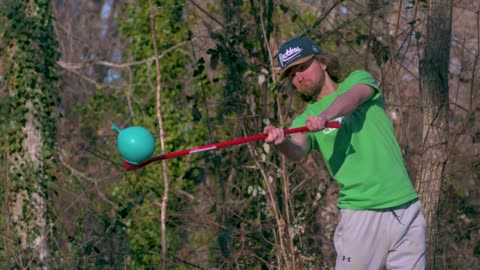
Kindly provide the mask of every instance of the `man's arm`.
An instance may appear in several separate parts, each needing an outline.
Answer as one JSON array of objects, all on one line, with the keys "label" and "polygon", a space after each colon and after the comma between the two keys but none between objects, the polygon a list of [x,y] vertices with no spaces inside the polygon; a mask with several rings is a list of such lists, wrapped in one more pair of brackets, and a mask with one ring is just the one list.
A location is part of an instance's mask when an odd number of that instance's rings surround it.
[{"label": "man's arm", "polygon": [[264,133],[268,134],[267,139],[266,137],[265,142],[276,145],[278,150],[288,158],[292,160],[300,160],[308,154],[309,144],[309,139],[307,133],[301,133],[295,134],[293,138],[285,136],[285,135],[282,129],[270,125],[264,128]]},{"label": "man's arm", "polygon": [[311,116],[306,119],[306,124],[310,131],[318,131],[323,130],[326,126],[327,121],[334,119],[338,117],[347,115],[351,113],[357,109],[363,103],[371,98],[375,91],[370,86],[363,84],[358,84],[353,86],[350,90],[339,96],[333,101],[331,105],[318,116]]},{"label": "man's arm", "polygon": [[[310,131],[318,131],[323,130],[326,126],[327,121],[349,114],[356,110],[360,105],[371,98],[374,92],[374,91],[370,86],[363,84],[357,84],[345,93],[337,97],[328,108],[319,115],[307,117],[306,124]],[[308,135],[305,133],[301,133],[297,134],[292,138],[287,137],[283,134],[283,130],[272,126],[268,126],[264,128],[264,133],[268,134],[265,142],[276,145],[280,152],[288,158],[292,160],[299,160],[306,156],[308,153],[310,143]]]}]

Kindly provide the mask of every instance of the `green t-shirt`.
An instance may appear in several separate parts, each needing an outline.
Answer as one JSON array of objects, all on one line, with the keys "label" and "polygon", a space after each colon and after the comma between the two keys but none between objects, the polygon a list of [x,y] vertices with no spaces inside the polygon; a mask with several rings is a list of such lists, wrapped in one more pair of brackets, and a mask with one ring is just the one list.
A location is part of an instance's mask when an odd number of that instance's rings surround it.
[{"label": "green t-shirt", "polygon": [[366,71],[357,70],[353,72],[342,82],[338,86],[336,92],[308,105],[303,113],[294,119],[292,127],[304,126],[306,117],[314,115],[318,115],[330,105],[335,98],[351,89],[355,84],[363,84],[368,85],[374,89],[374,93],[371,98],[350,114],[335,120],[340,121],[343,126],[339,129],[332,129],[328,128],[314,133],[309,133],[310,149],[317,149],[322,153],[326,166],[331,175],[340,185],[340,191],[338,199],[338,207],[355,210],[376,209],[383,209],[401,205],[418,197],[406,170],[398,143],[396,139],[392,125],[385,112],[383,98],[373,77]]}]

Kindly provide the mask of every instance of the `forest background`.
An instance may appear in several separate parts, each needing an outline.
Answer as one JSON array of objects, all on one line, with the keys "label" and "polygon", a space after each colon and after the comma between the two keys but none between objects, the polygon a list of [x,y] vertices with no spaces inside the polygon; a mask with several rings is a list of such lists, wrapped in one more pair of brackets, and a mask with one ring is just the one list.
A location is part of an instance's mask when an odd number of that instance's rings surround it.
[{"label": "forest background", "polygon": [[[412,1],[324,1],[242,0],[208,1],[185,0],[139,1],[114,0],[24,1],[0,0],[0,135],[1,213],[0,269],[332,269],[335,258],[332,237],[338,218],[336,204],[337,186],[324,169],[320,155],[313,153],[304,162],[294,163],[284,159],[274,148],[259,142],[200,153],[156,163],[134,172],[126,172],[116,146],[117,133],[111,129],[112,123],[124,128],[137,125],[148,128],[156,138],[156,155],[260,133],[268,122],[286,127],[305,104],[278,81],[278,67],[275,57],[278,45],[295,36],[305,36],[313,39],[327,52],[338,55],[345,74],[356,69],[367,69],[378,81],[408,169],[432,225],[429,231],[429,269],[475,269],[480,263],[480,126],[479,77],[477,73],[480,47],[480,1]],[[440,144],[433,143],[430,131],[436,129]],[[436,54],[447,62],[431,61]],[[439,109],[430,122],[432,108]],[[425,181],[431,172],[435,181]],[[441,149],[432,155],[430,149]]]}]

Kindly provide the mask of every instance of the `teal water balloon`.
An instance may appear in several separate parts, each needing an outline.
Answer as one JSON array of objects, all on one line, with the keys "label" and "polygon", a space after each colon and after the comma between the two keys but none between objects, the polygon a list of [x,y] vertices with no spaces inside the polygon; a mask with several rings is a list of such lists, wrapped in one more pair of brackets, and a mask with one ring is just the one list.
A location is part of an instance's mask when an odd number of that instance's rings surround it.
[{"label": "teal water balloon", "polygon": [[153,136],[150,131],[143,127],[139,126],[132,126],[121,130],[115,125],[111,125],[113,130],[117,131],[118,135],[117,140],[117,147],[123,159],[129,163],[137,165],[144,161],[145,161],[152,157],[155,149],[155,141]]}]

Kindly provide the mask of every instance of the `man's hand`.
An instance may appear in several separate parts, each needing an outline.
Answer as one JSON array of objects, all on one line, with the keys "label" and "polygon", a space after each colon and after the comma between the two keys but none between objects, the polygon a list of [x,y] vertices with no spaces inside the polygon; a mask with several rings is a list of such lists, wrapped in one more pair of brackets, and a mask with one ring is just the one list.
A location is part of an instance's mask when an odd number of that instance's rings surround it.
[{"label": "man's hand", "polygon": [[264,133],[268,135],[264,142],[276,145],[278,150],[288,158],[292,160],[300,160],[305,157],[308,153],[309,144],[310,146],[308,135],[307,133],[297,133],[291,138],[285,136],[283,129],[278,128],[274,126],[269,125],[264,128]]},{"label": "man's hand", "polygon": [[311,116],[307,117],[305,122],[307,127],[308,127],[309,131],[315,132],[320,131],[326,128],[326,126],[328,119],[324,116],[322,114],[318,116]]},{"label": "man's hand", "polygon": [[266,139],[265,140],[266,143],[277,145],[282,144],[285,140],[286,139],[284,134],[283,129],[281,129],[271,125],[269,125],[264,128],[264,133],[268,135]]}]

